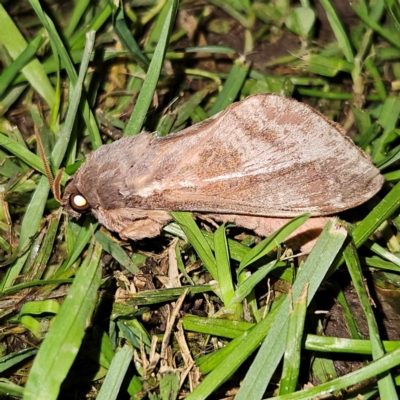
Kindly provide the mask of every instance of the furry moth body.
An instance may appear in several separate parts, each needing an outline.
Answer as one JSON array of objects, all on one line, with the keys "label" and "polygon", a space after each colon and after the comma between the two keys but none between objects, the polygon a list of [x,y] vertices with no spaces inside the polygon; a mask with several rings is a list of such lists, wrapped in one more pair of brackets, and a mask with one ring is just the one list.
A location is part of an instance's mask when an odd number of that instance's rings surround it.
[{"label": "furry moth body", "polygon": [[[161,138],[145,131],[135,136],[126,137],[96,150],[79,169],[67,186],[63,198],[66,211],[77,219],[83,211],[90,210],[105,227],[120,234],[121,238],[139,239],[157,236],[164,225],[171,220],[169,212],[182,210],[205,214],[218,221],[231,221],[242,227],[255,230],[257,234],[266,235],[289,218],[309,211],[314,216],[332,215],[363,203],[379,191],[385,180],[364,152],[353,144],[339,125],[329,120],[317,111],[295,100],[272,94],[256,94],[232,105],[213,117],[179,132]],[[313,228],[312,218],[304,229]]]}]

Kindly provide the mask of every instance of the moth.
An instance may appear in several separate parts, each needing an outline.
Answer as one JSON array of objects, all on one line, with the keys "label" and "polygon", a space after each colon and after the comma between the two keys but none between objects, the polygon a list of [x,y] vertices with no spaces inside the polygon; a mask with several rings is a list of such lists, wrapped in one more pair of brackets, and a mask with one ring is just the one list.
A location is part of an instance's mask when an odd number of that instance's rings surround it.
[{"label": "moth", "polygon": [[362,204],[378,192],[385,180],[364,152],[352,143],[342,128],[311,107],[292,99],[273,94],[256,94],[229,106],[225,110],[202,122],[164,137],[146,132],[123,138],[111,144],[102,146],[91,154],[67,184],[62,200],[66,210],[72,217],[79,218],[81,214],[90,210],[102,225],[112,231],[118,232],[121,238],[137,240],[159,235],[162,228],[172,219],[168,211],[186,210],[219,221],[228,221],[266,237],[290,218],[306,212],[317,218],[311,218],[300,228],[307,241],[318,235],[329,216]]}]

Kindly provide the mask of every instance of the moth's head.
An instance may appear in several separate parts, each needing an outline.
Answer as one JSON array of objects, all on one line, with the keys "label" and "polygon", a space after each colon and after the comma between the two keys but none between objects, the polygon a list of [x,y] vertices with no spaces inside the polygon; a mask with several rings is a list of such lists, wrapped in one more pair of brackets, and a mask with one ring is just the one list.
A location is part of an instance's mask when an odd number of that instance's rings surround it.
[{"label": "moth's head", "polygon": [[79,219],[81,215],[97,209],[102,202],[101,197],[102,190],[100,189],[107,187],[102,181],[101,176],[97,167],[99,163],[96,156],[95,158],[93,154],[88,156],[85,162],[81,165],[77,171],[67,183],[61,200],[64,208],[72,217]]},{"label": "moth's head", "polygon": [[83,214],[90,211],[98,218],[99,209],[105,211],[120,209],[126,207],[126,199],[124,194],[132,188],[126,186],[126,182],[135,166],[137,161],[141,160],[153,139],[151,135],[147,133],[142,133],[138,135],[123,138],[111,144],[101,146],[90,155],[67,184],[62,199],[62,203],[66,211],[74,218],[78,218]]},{"label": "moth's head", "polygon": [[67,185],[62,198],[62,203],[67,213],[78,220],[82,214],[86,213],[91,210],[92,206],[89,201],[87,196],[77,183],[79,180],[74,177],[67,183]]}]

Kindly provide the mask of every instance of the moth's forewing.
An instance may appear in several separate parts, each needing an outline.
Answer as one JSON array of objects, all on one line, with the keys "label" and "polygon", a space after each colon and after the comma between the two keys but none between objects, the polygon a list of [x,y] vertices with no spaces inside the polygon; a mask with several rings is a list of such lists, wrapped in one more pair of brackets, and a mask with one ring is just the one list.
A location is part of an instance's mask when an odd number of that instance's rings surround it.
[{"label": "moth's forewing", "polygon": [[[181,210],[286,217],[308,212],[315,216],[334,214],[361,204],[373,196],[382,186],[384,179],[368,157],[347,138],[341,128],[310,107],[296,101],[275,95],[258,94],[233,104],[221,113],[182,132],[153,140],[143,155],[127,171],[119,191],[127,207],[146,209]],[[117,141],[111,146],[119,146]],[[114,157],[115,163],[121,162]]]}]

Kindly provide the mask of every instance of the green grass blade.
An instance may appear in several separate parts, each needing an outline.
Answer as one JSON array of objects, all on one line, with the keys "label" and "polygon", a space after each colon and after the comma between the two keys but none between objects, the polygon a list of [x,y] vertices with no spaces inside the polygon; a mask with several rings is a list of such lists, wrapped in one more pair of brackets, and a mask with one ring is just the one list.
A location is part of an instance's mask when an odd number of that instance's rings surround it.
[{"label": "green grass blade", "polygon": [[[392,368],[394,368],[400,364],[400,348],[399,348],[381,358],[380,359],[370,363],[366,366],[346,375],[315,387],[286,395],[269,398],[272,400],[307,400],[315,398],[325,394],[327,395],[354,385],[388,371]],[[398,397],[394,397],[395,400]]]},{"label": "green grass blade", "polygon": [[292,233],[297,229],[304,223],[305,223],[310,216],[310,214],[304,214],[291,220],[281,228],[265,239],[247,253],[243,258],[240,263],[238,272],[240,273],[244,268],[258,260],[266,255],[270,252],[283,241]]},{"label": "green grass blade", "polygon": [[237,97],[240,91],[249,72],[250,64],[243,58],[239,58],[241,59],[236,60],[230,71],[228,78],[225,83],[222,90],[219,94],[212,108],[209,113],[209,116],[212,116],[223,110],[234,101]]},{"label": "green grass blade", "polygon": [[[287,300],[281,308],[277,316],[274,324],[271,328],[246,376],[236,397],[236,400],[250,399],[261,399],[268,384],[283,354],[288,326],[289,304]],[[335,221],[329,221],[320,236],[302,268],[293,286],[292,293],[293,301],[296,301],[302,294],[304,286],[309,282],[308,303],[311,301],[330,267],[335,259],[347,236],[346,230]]]},{"label": "green grass blade", "polygon": [[[73,85],[76,85],[78,77],[70,57],[52,21],[44,12],[38,0],[28,0],[38,16],[41,22],[48,32],[52,42],[52,44],[56,49],[61,61],[67,72],[70,80]],[[86,100],[83,100],[83,117],[88,129],[93,148],[96,149],[102,145],[100,134],[93,115]]]},{"label": "green grass blade", "polygon": [[70,106],[67,113],[65,122],[61,134],[54,147],[51,155],[52,165],[58,168],[60,165],[65,155],[70,140],[71,134],[75,121],[81,98],[83,88],[84,80],[87,70],[94,45],[95,35],[95,31],[89,31],[86,37],[87,39],[80,67],[78,78],[72,92],[70,102]]},{"label": "green grass blade", "polygon": [[118,3],[111,3],[112,7],[117,7],[113,10],[114,16],[114,29],[125,49],[129,50],[137,63],[145,70],[149,67],[149,62],[145,56],[144,56],[126,23],[123,9],[124,3],[120,2]]},{"label": "green grass blade", "polygon": [[[358,295],[359,299],[367,320],[368,327],[372,350],[373,359],[376,360],[384,355],[384,351],[382,343],[380,339],[379,329],[371,306],[369,296],[366,290],[361,268],[355,246],[351,243],[344,249],[344,257],[353,283]],[[378,378],[378,384],[379,392],[382,399],[397,399],[396,388],[391,374],[388,373]]]},{"label": "green grass blade", "polygon": [[[47,178],[43,176],[40,180],[36,190],[29,204],[21,225],[21,231],[18,244],[16,251],[17,255],[22,250],[27,248],[29,246],[31,239],[37,232],[43,213],[50,188]],[[12,267],[7,270],[6,274],[1,283],[0,288],[0,292],[12,286],[15,280],[20,274],[29,253],[25,252],[24,254],[20,255]]]},{"label": "green grass blade", "polygon": [[40,349],[30,372],[24,393],[24,400],[41,398],[49,400],[58,398],[60,387],[77,355],[84,334],[87,319],[91,314],[98,299],[97,291],[101,282],[101,270],[100,266],[101,246],[96,244],[88,254],[73,283],[57,317]]},{"label": "green grass blade", "polygon": [[303,294],[299,297],[290,314],[287,339],[286,350],[284,356],[282,376],[279,388],[279,395],[295,392],[298,378],[299,377],[301,360],[301,346],[307,308],[307,290],[308,286],[306,284]]},{"label": "green grass blade", "polygon": [[3,373],[9,369],[14,367],[19,363],[30,357],[31,357],[36,354],[38,350],[35,348],[30,347],[32,348],[27,348],[17,351],[11,353],[1,357],[0,360],[0,373]]},{"label": "green grass blade", "polygon": [[15,384],[12,382],[4,378],[0,378],[0,394],[1,394],[7,397],[13,396],[18,397],[22,397],[24,392],[24,388]]},{"label": "green grass blade", "polygon": [[13,63],[4,70],[0,76],[0,95],[1,97],[12,82],[15,77],[35,56],[36,52],[43,43],[45,39],[43,34],[39,34],[21,53],[14,61]]},{"label": "green grass blade", "polygon": [[[74,50],[81,49],[84,45],[85,41],[85,37],[88,31],[98,31],[102,28],[105,23],[109,18],[112,12],[110,3],[106,4],[105,5],[103,1],[104,7],[95,13],[89,21],[88,19],[88,24],[84,26],[70,38],[69,42],[70,50]],[[93,8],[92,10],[97,10],[97,8]]]},{"label": "green grass blade", "polygon": [[[223,348],[214,353],[197,361],[201,371],[204,374],[214,371],[212,378],[206,377],[209,380],[207,384],[200,388],[193,398],[197,399],[197,396],[206,397],[210,390],[209,385],[214,388],[220,384],[234,370],[242,363],[258,348],[270,329],[276,321],[276,317],[283,303],[285,303],[287,296],[281,296],[273,302],[272,308],[268,313],[251,331],[245,331],[236,337]],[[230,371],[225,371],[227,366]]]},{"label": "green grass blade", "polygon": [[157,84],[162,68],[168,44],[170,33],[175,20],[179,0],[171,0],[169,11],[165,20],[163,29],[149,67],[148,69],[146,78],[143,84],[142,89],[139,95],[133,112],[124,130],[124,135],[133,135],[138,134],[141,130],[145,121]]},{"label": "green grass blade", "polygon": [[96,239],[101,245],[104,251],[110,254],[110,255],[130,272],[133,274],[137,274],[139,272],[139,268],[135,265],[127,254],[122,247],[118,245],[118,244],[112,237],[107,235],[100,231],[97,231],[95,235]]},{"label": "green grass blade", "polygon": [[229,252],[225,230],[225,224],[222,224],[217,230],[214,235],[214,249],[216,262],[218,282],[219,282],[221,293],[221,297],[225,306],[225,307],[229,307],[234,296],[234,288],[229,257]]},{"label": "green grass blade", "polygon": [[321,3],[324,8],[326,13],[332,29],[335,35],[339,45],[347,61],[353,63],[354,61],[354,56],[352,48],[349,40],[341,22],[341,21],[331,3],[329,0],[321,0]]},{"label": "green grass blade", "polygon": [[75,3],[75,7],[73,7],[72,12],[72,14],[68,23],[68,25],[65,29],[64,34],[66,38],[68,38],[72,35],[90,3],[90,0],[80,0],[79,2]]},{"label": "green grass blade", "polygon": [[64,277],[66,272],[67,272],[69,276],[68,270],[77,260],[87,245],[90,241],[98,225],[98,222],[93,223],[93,218],[87,217],[82,225],[76,238],[75,243],[73,247],[73,251],[69,254],[67,259],[54,277],[55,278],[59,278]]},{"label": "green grass blade", "polygon": [[[27,48],[28,44],[25,40],[16,26],[2,5],[0,3],[0,42],[2,42],[13,59],[15,59]],[[52,108],[55,95],[54,89],[48,77],[44,71],[39,61],[35,58],[22,69],[22,72],[32,86],[44,99],[50,108]]]},{"label": "green grass blade", "polygon": [[121,390],[121,386],[126,373],[130,364],[132,360],[133,354],[133,349],[126,345],[125,346],[117,350],[115,355],[111,363],[109,370],[103,383],[96,399],[99,400],[112,400],[117,398]]},{"label": "green grass blade", "polygon": [[[236,398],[255,399],[261,398],[267,385],[283,354],[286,335],[289,310],[289,300],[287,297],[278,309],[277,314],[260,350],[248,373]],[[311,300],[342,245],[346,237],[346,231],[334,221],[329,221],[300,272],[293,287],[293,296],[294,302],[300,296],[305,284],[309,283],[309,302]],[[259,344],[263,336],[260,337],[260,333],[265,334],[265,318],[249,332],[245,332],[245,337],[240,336],[234,342],[239,344],[224,358],[224,362],[214,369],[186,399],[205,399],[241,365]]]},{"label": "green grass blade", "polygon": [[400,35],[398,32],[384,28],[380,23],[376,21],[369,15],[367,7],[364,0],[360,0],[356,3],[351,3],[351,6],[355,12],[360,18],[364,23],[390,43],[390,44],[400,50]]},{"label": "green grass blade", "polygon": [[274,269],[276,268],[277,260],[275,260],[262,267],[258,269],[242,282],[239,285],[232,300],[233,303],[238,303],[244,300],[251,292],[256,286],[260,282]]},{"label": "green grass blade", "polygon": [[398,1],[396,0],[385,0],[384,3],[392,18],[395,23],[397,30],[400,31],[400,5]]},{"label": "green grass blade", "polygon": [[254,326],[255,324],[243,321],[234,321],[226,319],[222,319],[201,317],[193,315],[188,314],[183,317],[182,322],[183,326],[185,330],[192,331],[209,335],[233,339]]},{"label": "green grass blade", "polygon": [[182,212],[171,212],[172,217],[181,225],[182,229],[190,242],[196,251],[199,257],[203,262],[205,266],[215,280],[218,280],[218,275],[216,263],[215,259],[210,247],[201,232],[190,213]]},{"label": "green grass blade", "polygon": [[364,219],[354,230],[352,233],[355,244],[357,248],[361,246],[377,228],[399,208],[400,204],[400,183],[397,183],[392,189],[370,213]]}]

